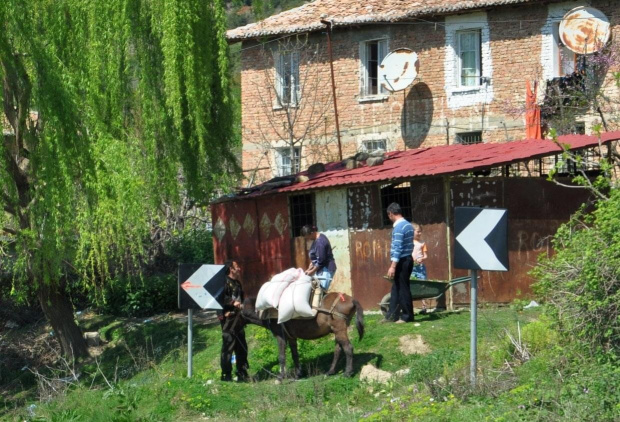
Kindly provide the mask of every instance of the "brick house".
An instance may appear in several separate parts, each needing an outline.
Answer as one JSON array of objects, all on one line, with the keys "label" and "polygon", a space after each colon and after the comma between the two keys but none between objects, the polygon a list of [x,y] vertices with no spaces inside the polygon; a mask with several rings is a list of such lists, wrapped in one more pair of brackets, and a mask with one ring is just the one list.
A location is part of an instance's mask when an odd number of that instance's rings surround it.
[{"label": "brick house", "polygon": [[[525,104],[526,81],[539,82],[539,101],[547,81],[575,72],[578,58],[558,41],[558,26],[565,13],[578,6],[592,6],[603,12],[611,23],[612,41],[618,32],[620,2],[616,0],[566,1],[494,0],[423,0],[317,0],[258,22],[228,31],[229,43],[241,43],[241,76],[243,140],[242,165],[247,179],[256,182],[303,169],[313,163],[338,160],[338,150],[325,22],[331,23],[333,61],[342,150],[344,158],[360,150],[385,149],[389,151],[459,143],[502,142],[525,138],[525,117],[510,110]],[[384,56],[397,48],[409,48],[419,56],[418,78],[404,91],[393,93],[381,88],[377,68]],[[588,132],[601,118],[597,115],[585,115],[576,125],[576,132]],[[617,128],[611,110],[605,110],[610,131]]]}]

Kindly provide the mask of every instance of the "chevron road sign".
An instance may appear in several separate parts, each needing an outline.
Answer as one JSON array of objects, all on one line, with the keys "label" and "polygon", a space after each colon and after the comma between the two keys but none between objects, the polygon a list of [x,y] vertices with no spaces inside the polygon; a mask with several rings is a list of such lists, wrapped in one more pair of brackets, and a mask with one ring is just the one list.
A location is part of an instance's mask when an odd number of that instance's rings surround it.
[{"label": "chevron road sign", "polygon": [[488,209],[473,207],[456,207],[454,216],[456,242],[455,247],[455,268],[475,270],[508,271],[507,226],[507,209]]},{"label": "chevron road sign", "polygon": [[485,209],[477,207],[456,207],[454,214],[455,251],[454,268],[471,270],[470,298],[470,383],[475,386],[477,374],[477,298],[478,270],[499,271],[508,271],[507,226],[507,209]]},{"label": "chevron road sign", "polygon": [[179,288],[178,291],[178,301],[179,309],[188,309],[188,377],[192,378],[193,362],[193,313],[194,309],[222,310],[222,306],[219,301],[224,291],[226,281],[225,266],[221,265],[179,264],[178,275]]},{"label": "chevron road sign", "polygon": [[226,282],[225,267],[221,265],[179,264],[178,276],[179,284],[179,292],[178,297],[179,309],[198,309],[221,310],[222,307],[218,300],[223,292]]}]

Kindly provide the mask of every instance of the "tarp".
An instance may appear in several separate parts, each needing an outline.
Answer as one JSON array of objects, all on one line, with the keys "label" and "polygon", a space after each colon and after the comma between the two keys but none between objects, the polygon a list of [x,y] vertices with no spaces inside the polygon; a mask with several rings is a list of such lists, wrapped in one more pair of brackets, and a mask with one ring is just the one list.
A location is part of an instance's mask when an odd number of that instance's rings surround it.
[{"label": "tarp", "polygon": [[526,122],[526,139],[542,139],[541,118],[541,112],[540,108],[536,102],[537,83],[534,84],[534,89],[532,92],[530,81],[526,81],[526,114],[525,118]]}]

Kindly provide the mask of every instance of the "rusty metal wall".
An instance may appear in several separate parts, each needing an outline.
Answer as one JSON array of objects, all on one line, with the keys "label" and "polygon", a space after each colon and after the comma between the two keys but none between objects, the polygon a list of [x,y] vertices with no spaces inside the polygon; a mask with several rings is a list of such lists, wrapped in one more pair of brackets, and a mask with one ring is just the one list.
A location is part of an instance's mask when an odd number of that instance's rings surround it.
[{"label": "rusty metal wall", "polygon": [[[419,224],[422,230],[421,239],[427,246],[428,257],[426,261],[427,275],[429,279],[440,280],[448,280],[450,276],[449,259],[447,239],[445,207],[446,197],[444,190],[443,178],[437,178],[419,179],[411,181],[412,202],[412,222]],[[447,296],[443,296],[438,302],[430,301],[427,304],[431,307],[439,306],[444,308],[448,307]],[[413,303],[417,308],[422,306],[421,301]]]},{"label": "rusty metal wall", "polygon": [[[476,206],[506,208],[509,214],[508,244],[509,254],[509,272],[494,272],[482,271],[479,286],[479,297],[481,301],[492,302],[509,302],[517,298],[531,294],[531,285],[534,280],[527,274],[536,265],[538,256],[543,252],[551,253],[550,241],[560,225],[568,220],[581,204],[588,200],[589,194],[584,190],[568,189],[542,179],[534,178],[478,178],[472,179],[460,178],[451,180],[451,207],[462,206]],[[455,305],[469,303],[469,284],[463,284],[453,288],[453,299]],[[454,277],[467,275],[467,271],[453,269]],[[570,184],[569,180],[562,181]]]},{"label": "rusty metal wall", "polygon": [[389,265],[389,250],[391,229],[383,229],[380,191],[378,184],[360,187],[350,188],[347,193],[347,216],[349,228],[349,235],[351,270],[351,280],[352,294],[362,305],[365,309],[376,308],[379,301],[390,289],[390,283],[383,279]]},{"label": "rusty metal wall", "polygon": [[[450,215],[449,221],[450,227],[454,227],[454,208],[462,206],[476,206],[494,208],[504,208],[504,178],[469,178],[461,177],[450,179]],[[515,274],[512,267],[510,273],[497,275],[486,271],[480,271],[478,301],[483,301],[500,302],[492,297],[503,298],[515,287],[509,282],[504,281],[505,277],[513,278]],[[469,303],[469,283],[457,285],[451,289],[452,299],[454,305]],[[469,271],[452,268],[452,278],[467,276]],[[450,232],[451,246],[450,253],[453,257],[455,239],[454,232]],[[512,214],[509,209],[509,231],[512,223]],[[509,237],[513,236],[509,232]]]},{"label": "rusty metal wall", "polygon": [[348,294],[352,293],[351,276],[350,241],[348,232],[347,209],[347,188],[320,191],[315,194],[315,212],[317,229],[328,237],[331,244],[337,267],[337,270],[333,281],[330,290]]},{"label": "rusty metal wall", "polygon": [[369,186],[350,188],[347,193],[348,197],[347,211],[348,225],[351,230],[364,230],[382,228],[381,199],[378,185],[369,185]]},{"label": "rusty metal wall", "polygon": [[242,268],[242,279],[246,288],[252,290],[257,282],[255,275],[262,270],[261,257],[259,250],[259,239],[256,206],[256,201],[252,200],[237,201],[220,203],[212,205],[213,233],[215,263],[222,264],[228,259],[235,259]]},{"label": "rusty metal wall", "polygon": [[259,236],[261,263],[262,267],[260,271],[256,273],[254,288],[251,293],[257,294],[260,286],[274,275],[283,271],[293,266],[293,262],[291,252],[291,236],[288,199],[286,195],[279,195],[262,197],[257,200],[257,214],[259,218]]},{"label": "rusty metal wall", "polygon": [[[565,188],[538,178],[452,178],[447,185],[439,178],[412,180],[411,185],[413,219],[423,227],[423,240],[427,242],[429,250],[427,265],[429,278],[442,280],[467,275],[467,271],[448,267],[453,256],[454,234],[447,229],[453,225],[453,207],[460,206],[504,207],[509,210],[509,273],[481,271],[480,300],[490,302],[508,302],[530,293],[532,280],[528,273],[535,264],[540,253],[550,251],[550,238],[561,224],[589,197],[586,191]],[[338,271],[332,289],[351,293],[366,308],[374,308],[391,286],[383,277],[389,265],[391,226],[383,227],[380,188],[379,184],[360,187],[316,192],[316,218],[318,228],[330,238],[337,261]],[[261,284],[275,274],[292,266],[308,267],[307,253],[309,246],[302,238],[291,238],[288,198],[283,194],[214,204],[211,208],[214,228],[215,260],[220,263],[229,258],[238,259],[243,268],[243,279],[248,294],[256,294]],[[469,303],[469,284],[462,284],[452,289],[452,298],[454,305]]]},{"label": "rusty metal wall", "polygon": [[[390,264],[391,226],[382,227],[382,210],[379,184],[370,186],[351,188],[348,193],[348,212],[350,228],[351,266],[353,296],[365,307],[374,307],[391,288],[391,284],[383,278]],[[449,274],[445,217],[443,180],[439,177],[411,181],[412,212],[414,221],[423,227],[423,240],[427,243],[429,255],[427,263],[428,277],[434,279],[447,279]]]},{"label": "rusty metal wall", "polygon": [[353,296],[360,302],[365,309],[375,308],[383,296],[390,291],[391,284],[383,278],[390,264],[389,252],[390,248],[391,228],[389,229],[377,229],[365,231],[350,231],[352,283]]},{"label": "rusty metal wall", "polygon": [[292,265],[288,204],[286,195],[275,195],[251,199],[212,204],[213,232],[215,259],[215,263],[222,263],[228,259],[234,259],[238,261],[242,269],[242,279],[246,294],[255,295],[262,284],[275,274],[283,271]]}]

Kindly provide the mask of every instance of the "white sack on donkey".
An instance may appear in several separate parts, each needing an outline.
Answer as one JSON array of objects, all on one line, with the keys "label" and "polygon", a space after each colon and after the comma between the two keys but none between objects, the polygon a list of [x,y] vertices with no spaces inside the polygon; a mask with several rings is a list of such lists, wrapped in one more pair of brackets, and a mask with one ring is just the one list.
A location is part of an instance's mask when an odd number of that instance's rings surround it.
[{"label": "white sack on donkey", "polygon": [[304,276],[304,271],[300,269],[291,268],[275,276],[268,282],[264,283],[259,291],[256,302],[256,310],[264,310],[270,308],[277,308],[280,301],[280,298],[286,288],[293,282]]},{"label": "white sack on donkey", "polygon": [[278,310],[278,323],[282,323],[297,317],[312,317],[316,315],[316,311],[313,312],[309,301],[312,290],[312,280],[310,276],[304,275],[294,282],[288,285],[281,295]]}]

